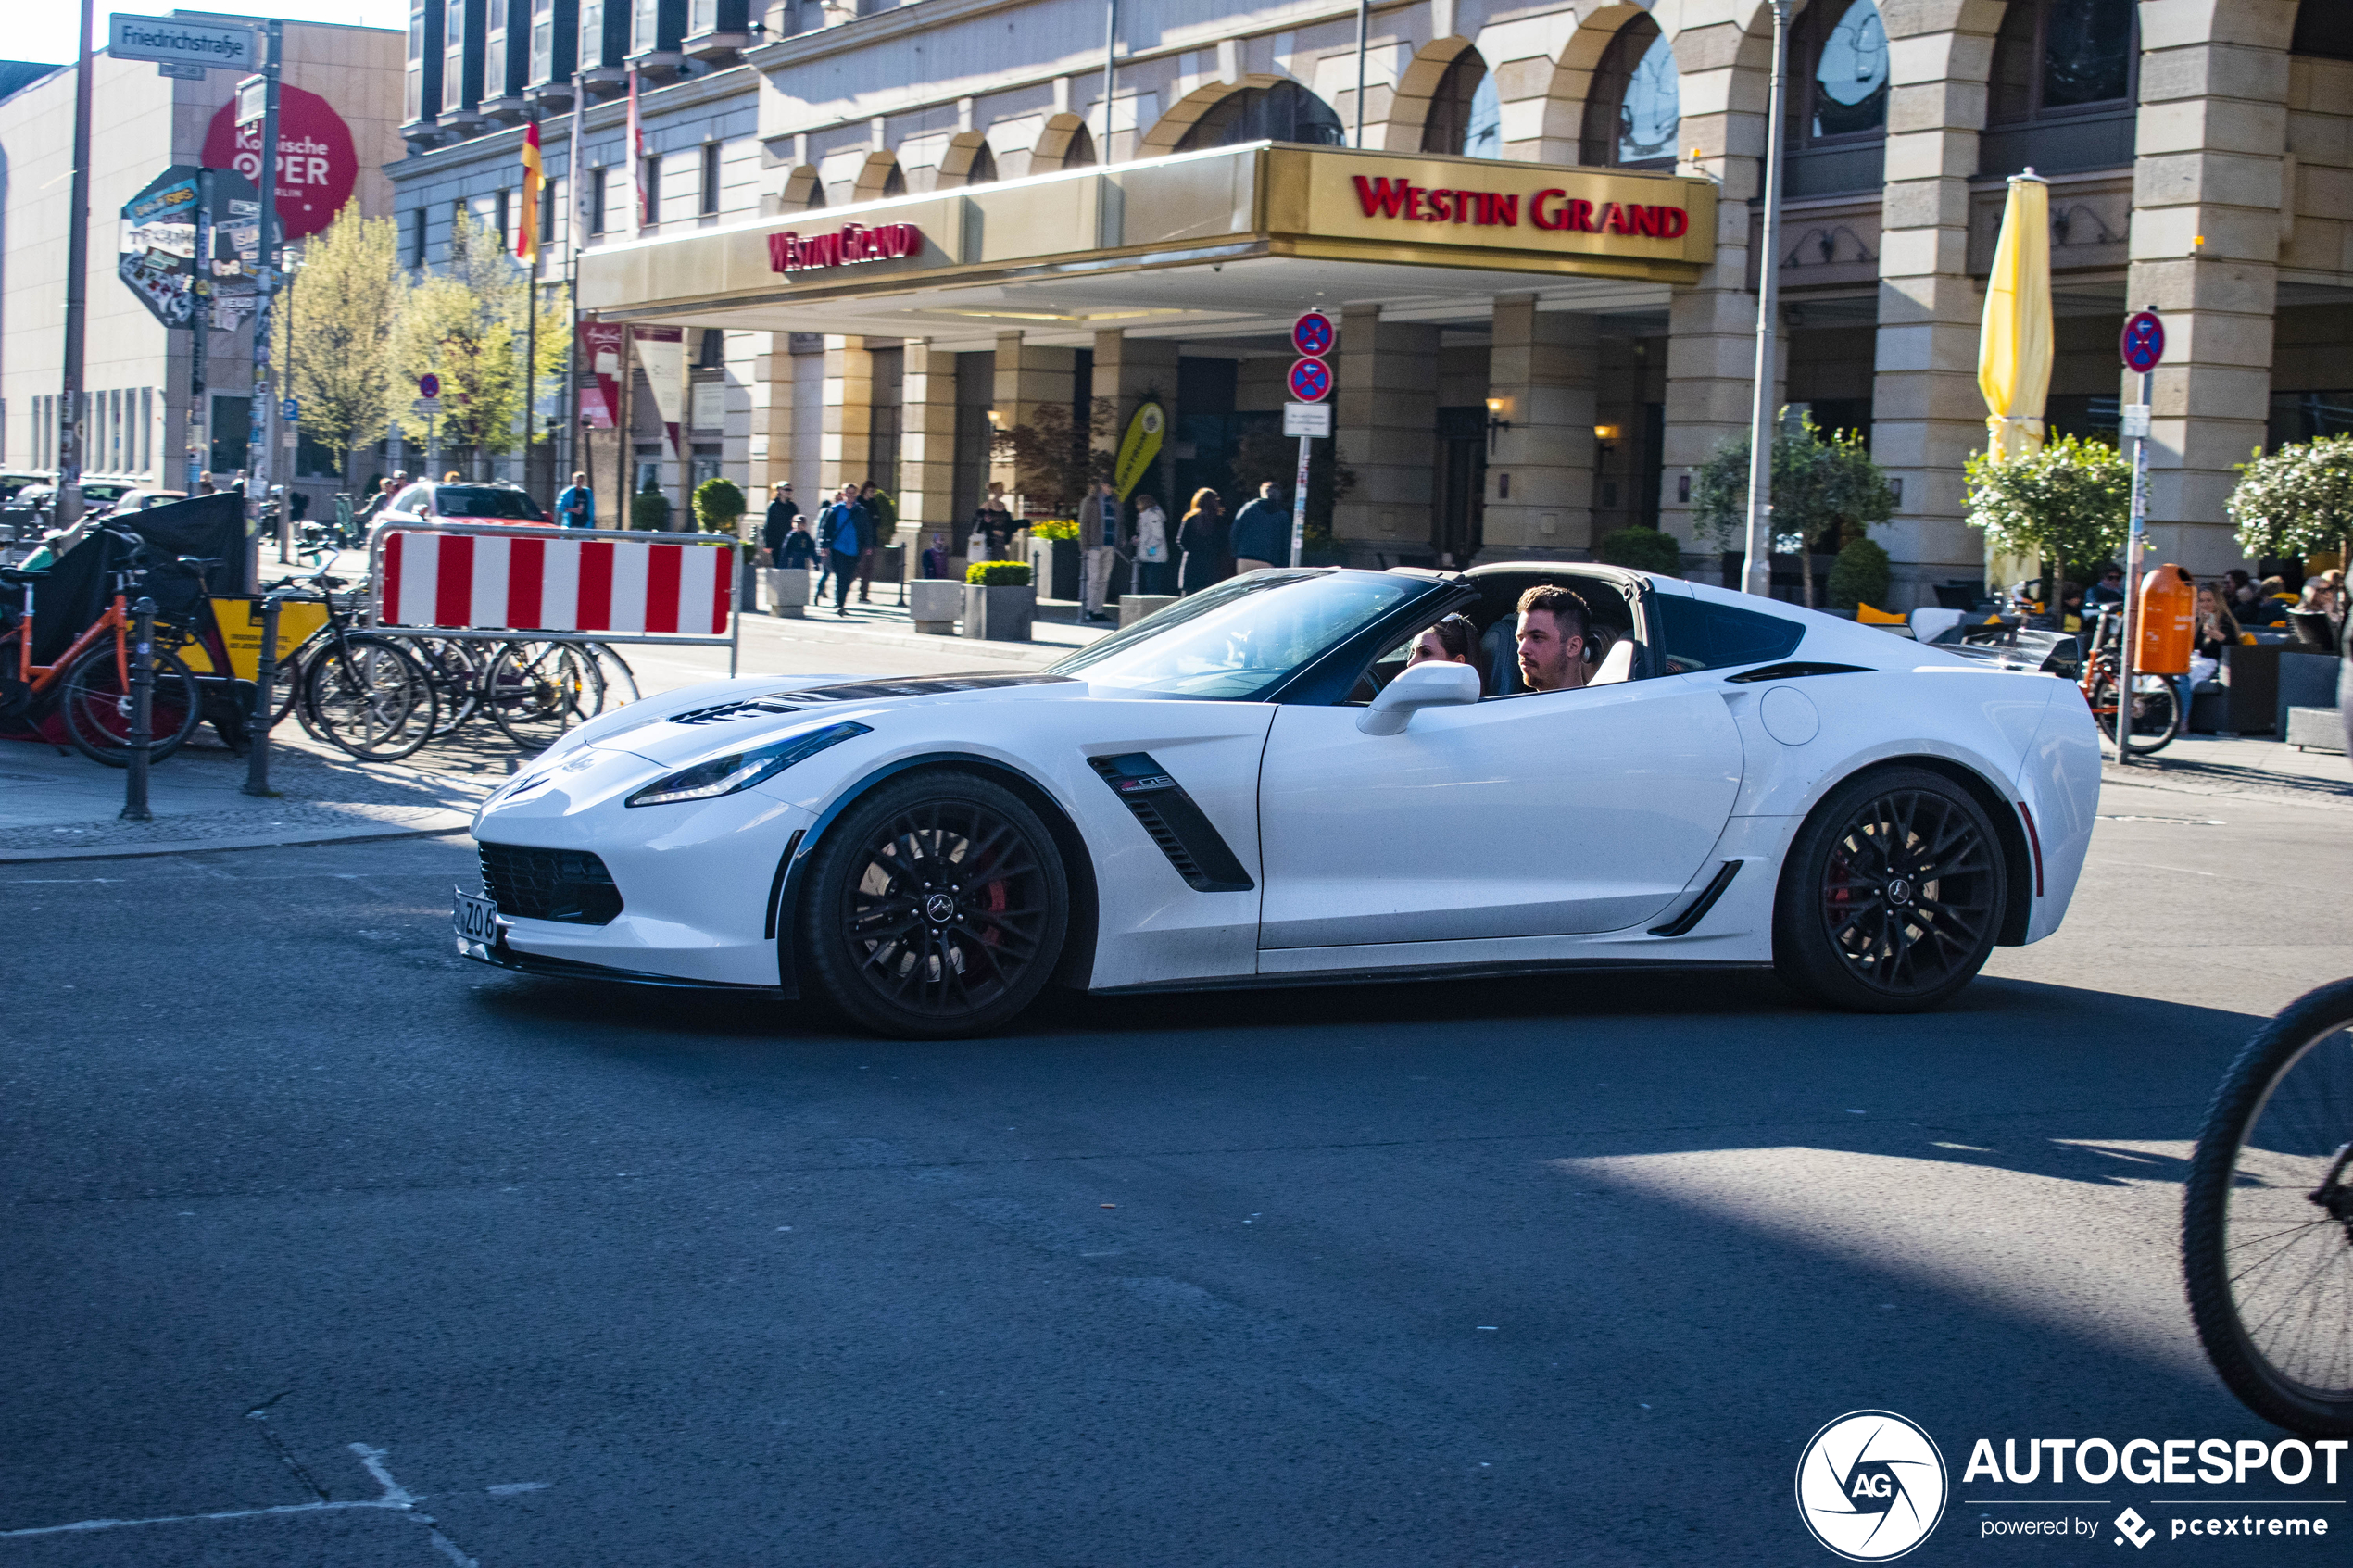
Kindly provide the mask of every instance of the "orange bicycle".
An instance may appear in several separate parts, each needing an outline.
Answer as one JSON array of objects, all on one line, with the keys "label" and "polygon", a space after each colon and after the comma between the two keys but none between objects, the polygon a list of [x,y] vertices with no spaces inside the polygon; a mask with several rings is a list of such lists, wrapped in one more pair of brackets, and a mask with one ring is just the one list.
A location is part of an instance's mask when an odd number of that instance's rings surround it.
[{"label": "orange bicycle", "polygon": [[2163,676],[2145,673],[2136,675],[2130,705],[2121,702],[2121,666],[2120,608],[2101,607],[2091,639],[2094,650],[2083,661],[2078,682],[2101,733],[2113,743],[2119,736],[2120,709],[2129,709],[2129,718],[2123,721],[2123,745],[2135,756],[2160,751],[2182,733],[2186,717],[2173,682]]},{"label": "orange bicycle", "polygon": [[[0,567],[0,584],[21,591],[21,602],[0,633],[0,735],[55,741],[51,721],[61,721],[66,737],[87,757],[110,766],[128,766],[132,719],[132,652],[135,622],[128,608],[130,593],[145,581],[145,568],[129,567],[113,573],[115,590],[105,610],[52,662],[33,661],[34,596],[45,574]],[[152,647],[155,681],[151,705],[152,762],[161,760],[183,744],[205,717],[198,682],[174,652],[159,643]]]}]

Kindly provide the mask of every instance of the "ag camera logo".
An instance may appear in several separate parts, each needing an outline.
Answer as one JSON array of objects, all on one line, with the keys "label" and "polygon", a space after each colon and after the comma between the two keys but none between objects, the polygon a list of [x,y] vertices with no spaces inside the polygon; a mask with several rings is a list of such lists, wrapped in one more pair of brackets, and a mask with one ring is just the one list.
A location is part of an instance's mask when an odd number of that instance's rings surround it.
[{"label": "ag camera logo", "polygon": [[1940,1521],[1948,1499],[1948,1478],[1942,1454],[1925,1430],[1903,1416],[1886,1411],[1859,1411],[1839,1417],[1822,1427],[1806,1445],[1797,1467],[1795,1488],[1801,1516],[1815,1537],[1831,1552],[1852,1562],[1877,1562],[1901,1557],[1928,1537]]}]

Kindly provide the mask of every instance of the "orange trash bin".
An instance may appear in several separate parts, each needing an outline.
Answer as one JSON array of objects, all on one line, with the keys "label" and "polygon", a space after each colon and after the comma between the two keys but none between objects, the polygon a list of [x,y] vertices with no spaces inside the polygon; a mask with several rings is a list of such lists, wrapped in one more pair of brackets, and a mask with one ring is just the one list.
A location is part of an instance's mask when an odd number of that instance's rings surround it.
[{"label": "orange trash bin", "polygon": [[2163,675],[2188,674],[2195,641],[2195,583],[2189,571],[2169,562],[2148,571],[2143,581],[2137,629],[2137,671]]}]

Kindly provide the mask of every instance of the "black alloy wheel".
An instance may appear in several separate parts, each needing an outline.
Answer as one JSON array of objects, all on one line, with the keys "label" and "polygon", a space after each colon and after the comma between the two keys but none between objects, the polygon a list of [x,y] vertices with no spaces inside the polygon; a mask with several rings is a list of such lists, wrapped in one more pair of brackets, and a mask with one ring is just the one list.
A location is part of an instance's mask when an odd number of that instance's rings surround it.
[{"label": "black alloy wheel", "polygon": [[1049,981],[1060,958],[1068,919],[1067,878],[1054,838],[1036,812],[1012,790],[975,773],[940,771],[890,781],[859,802],[824,833],[809,869],[799,910],[806,977],[852,1022],[880,1034],[909,1038],[946,1038],[977,1034],[1002,1024],[1026,1009]]},{"label": "black alloy wheel", "polygon": [[1830,1005],[1850,1010],[1894,1013],[1940,1006],[1974,977],[1990,955],[2003,923],[2007,890],[2003,849],[1985,810],[1963,788],[1941,775],[1922,769],[1898,768],[1861,775],[1833,792],[1802,827],[1783,872],[1775,915],[1774,964],[1785,982]]}]

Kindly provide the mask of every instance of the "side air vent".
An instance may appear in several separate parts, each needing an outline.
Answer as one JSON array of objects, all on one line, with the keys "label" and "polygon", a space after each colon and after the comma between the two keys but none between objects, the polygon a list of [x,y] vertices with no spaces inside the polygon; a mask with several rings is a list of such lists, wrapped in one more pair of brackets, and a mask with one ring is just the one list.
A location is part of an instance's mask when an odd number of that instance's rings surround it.
[{"label": "side air vent", "polygon": [[1254,882],[1201,808],[1166,771],[1147,753],[1089,759],[1090,765],[1121,798],[1180,876],[1197,892],[1237,892],[1252,890]]},{"label": "side air vent", "polygon": [[1770,665],[1726,677],[1728,684],[1750,684],[1836,674],[1875,672],[1871,668],[1825,662],[1789,662]]},{"label": "side air vent", "polygon": [[1649,935],[1663,937],[1676,937],[1683,935],[1695,928],[1718,901],[1741,869],[1743,862],[1736,860],[1724,861],[1695,900],[1681,913],[1667,923],[1650,929]]}]

